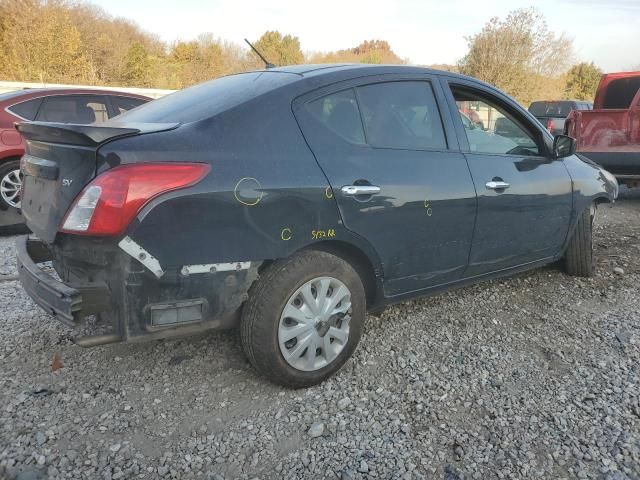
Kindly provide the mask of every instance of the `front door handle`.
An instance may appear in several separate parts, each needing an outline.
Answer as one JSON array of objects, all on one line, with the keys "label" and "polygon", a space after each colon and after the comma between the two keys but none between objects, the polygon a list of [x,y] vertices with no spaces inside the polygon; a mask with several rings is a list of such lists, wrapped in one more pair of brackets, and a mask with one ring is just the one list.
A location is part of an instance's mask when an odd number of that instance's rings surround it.
[{"label": "front door handle", "polygon": [[495,181],[493,180],[486,183],[486,187],[487,189],[498,190],[502,190],[506,189],[510,187],[510,184],[506,182],[502,181]]},{"label": "front door handle", "polygon": [[341,187],[341,191],[343,195],[351,196],[360,195],[371,195],[376,194],[381,192],[381,188],[377,186],[367,185],[349,185]]}]

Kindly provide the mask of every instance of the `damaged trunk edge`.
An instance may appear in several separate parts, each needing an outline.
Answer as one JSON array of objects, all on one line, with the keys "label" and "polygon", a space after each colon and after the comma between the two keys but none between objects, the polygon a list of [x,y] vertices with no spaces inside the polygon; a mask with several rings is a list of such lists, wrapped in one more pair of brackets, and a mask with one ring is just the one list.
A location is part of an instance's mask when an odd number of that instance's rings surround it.
[{"label": "damaged trunk edge", "polygon": [[[261,261],[244,261],[170,267],[164,266],[141,246],[126,235],[117,245],[112,239],[87,238],[61,235],[54,250],[42,241],[24,236],[17,240],[18,268],[25,289],[37,292],[40,307],[70,326],[77,326],[89,316],[96,315],[100,320],[100,327],[109,326],[109,331],[100,334],[74,338],[76,344],[85,347],[121,342],[134,342],[189,335],[209,330],[231,328],[237,324],[242,304],[247,299],[250,287],[257,279]],[[51,261],[60,281],[41,268],[41,263]]]}]

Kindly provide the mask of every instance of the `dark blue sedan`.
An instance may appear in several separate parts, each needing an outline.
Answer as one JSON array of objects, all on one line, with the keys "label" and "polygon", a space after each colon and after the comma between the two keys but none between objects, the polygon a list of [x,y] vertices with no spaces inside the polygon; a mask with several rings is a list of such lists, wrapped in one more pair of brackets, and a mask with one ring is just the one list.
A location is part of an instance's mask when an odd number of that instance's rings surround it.
[{"label": "dark blue sedan", "polygon": [[[562,260],[569,274],[587,276],[593,273],[592,224],[597,204],[616,199],[618,186],[611,174],[576,154],[574,139],[561,135],[554,138],[530,113],[495,88],[465,76],[408,66],[302,65],[232,75],[198,85],[148,104],[108,122],[88,126],[35,122],[17,125],[28,146],[22,161],[24,217],[35,236],[18,240],[17,251],[21,280],[27,293],[48,312],[72,326],[95,314],[111,331],[75,340],[82,346],[168,337],[240,325],[243,348],[254,367],[273,381],[293,388],[317,384],[337,371],[357,348],[367,310],[379,310],[388,304],[518,272]],[[51,259],[59,278],[50,276],[37,265]]]}]

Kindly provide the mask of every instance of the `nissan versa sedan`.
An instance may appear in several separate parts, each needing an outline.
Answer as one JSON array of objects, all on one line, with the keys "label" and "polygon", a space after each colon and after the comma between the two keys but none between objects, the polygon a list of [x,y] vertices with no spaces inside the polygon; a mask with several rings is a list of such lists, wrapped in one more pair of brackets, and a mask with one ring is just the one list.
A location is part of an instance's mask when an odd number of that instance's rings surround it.
[{"label": "nissan versa sedan", "polygon": [[[23,213],[34,237],[21,237],[16,244],[21,283],[30,296],[49,313],[71,326],[94,314],[111,329],[109,333],[75,339],[82,346],[163,338],[239,325],[244,350],[254,368],[274,382],[291,387],[311,386],[334,374],[353,353],[361,337],[366,311],[379,310],[388,304],[522,271],[561,260],[568,274],[587,276],[593,274],[592,223],[598,203],[615,201],[618,189],[615,179],[603,169],[574,155],[575,141],[561,134],[554,139],[531,114],[495,88],[465,76],[408,66],[304,65],[231,75],[183,90],[129,112],[112,121],[86,126],[39,122],[21,123],[16,127],[26,140],[27,154],[21,159],[24,176]],[[482,123],[465,122],[465,110],[472,109]],[[38,265],[51,260],[57,274],[55,278]]]}]

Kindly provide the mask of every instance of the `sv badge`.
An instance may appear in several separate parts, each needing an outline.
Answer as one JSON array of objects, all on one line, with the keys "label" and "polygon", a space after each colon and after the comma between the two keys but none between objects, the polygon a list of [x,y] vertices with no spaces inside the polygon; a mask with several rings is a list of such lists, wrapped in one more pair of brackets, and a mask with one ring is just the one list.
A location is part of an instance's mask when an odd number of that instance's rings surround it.
[{"label": "sv badge", "polygon": [[62,179],[62,186],[67,187],[71,186],[73,179]]}]

